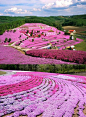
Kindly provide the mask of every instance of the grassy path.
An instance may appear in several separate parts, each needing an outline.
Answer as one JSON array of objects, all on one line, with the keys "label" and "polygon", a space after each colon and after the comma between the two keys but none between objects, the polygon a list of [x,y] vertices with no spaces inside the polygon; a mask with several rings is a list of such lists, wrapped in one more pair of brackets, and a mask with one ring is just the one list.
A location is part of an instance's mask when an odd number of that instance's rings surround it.
[{"label": "grassy path", "polygon": [[6,74],[6,72],[2,71],[0,71],[0,75]]}]

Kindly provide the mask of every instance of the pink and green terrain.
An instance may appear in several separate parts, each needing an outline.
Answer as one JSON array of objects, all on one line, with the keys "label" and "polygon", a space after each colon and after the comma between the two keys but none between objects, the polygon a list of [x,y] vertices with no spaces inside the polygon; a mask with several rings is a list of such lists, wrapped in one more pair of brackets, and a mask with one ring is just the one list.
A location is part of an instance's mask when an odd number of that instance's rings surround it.
[{"label": "pink and green terrain", "polygon": [[[53,45],[51,46],[56,46],[57,48],[63,50],[61,49],[65,49],[65,47],[77,44],[81,42],[82,40],[77,38],[75,42],[75,40],[70,40],[70,36],[68,35],[64,35],[64,32],[61,31],[54,27],[49,26],[45,24],[39,23],[27,23],[17,28],[7,31],[5,31],[3,35],[0,36],[1,43],[5,43],[4,42],[6,37],[7,39],[11,38],[10,44],[11,42],[13,43],[12,46],[19,46],[21,48],[33,49],[37,49],[46,48],[46,46]],[[5,42],[7,44],[9,44],[9,42]]]},{"label": "pink and green terrain", "polygon": [[[0,64],[31,64],[51,64],[85,64],[86,60],[86,52],[82,51],[78,54],[83,53],[83,55],[82,57],[77,54],[79,52],[75,50],[77,55],[77,59],[78,60],[74,60],[76,59],[73,55],[72,59],[73,58],[71,61],[70,59],[72,55],[72,54],[70,56],[70,52],[71,53],[75,52],[71,50],[71,52],[69,51],[67,51],[68,55],[66,58],[67,59],[64,59],[60,56],[53,58],[52,57],[46,58],[47,57],[40,58],[40,56],[36,57],[38,56],[32,57],[29,53],[29,56],[23,54],[18,51],[19,50],[24,52],[27,54],[31,49],[34,53],[34,50],[40,50],[38,51],[44,50],[48,51],[49,48],[52,52],[53,49],[58,49],[58,52],[63,51],[64,54],[65,52],[66,47],[70,46],[75,45],[82,42],[83,40],[78,38],[71,40],[69,35],[65,35],[63,31],[61,31],[54,27],[49,26],[45,24],[39,23],[27,23],[17,28],[8,30],[3,33],[3,35],[0,35]],[[43,59],[43,62],[39,62],[42,61]],[[17,50],[15,49],[19,49]],[[9,47],[6,47],[7,46]],[[75,53],[73,54],[74,55]]]},{"label": "pink and green terrain", "polygon": [[23,71],[5,70],[0,70],[0,71],[4,71],[8,74],[4,74],[0,76],[0,117],[22,117],[20,116],[29,117],[77,117],[85,117],[86,115],[86,76],[81,76],[65,74],[54,73],[40,72]]}]

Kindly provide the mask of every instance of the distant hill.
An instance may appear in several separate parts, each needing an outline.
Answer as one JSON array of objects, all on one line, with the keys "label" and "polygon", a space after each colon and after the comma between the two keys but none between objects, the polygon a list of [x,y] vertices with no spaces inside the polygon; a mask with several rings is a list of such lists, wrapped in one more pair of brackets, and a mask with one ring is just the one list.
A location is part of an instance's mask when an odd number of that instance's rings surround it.
[{"label": "distant hill", "polygon": [[62,29],[62,25],[61,27],[62,22],[64,22],[64,18],[63,18],[59,16],[42,17],[33,16],[29,16],[19,17],[21,16],[17,17],[5,16],[0,16],[0,34],[3,34],[5,31],[6,30],[12,29],[22,25],[22,24],[29,23],[43,23],[48,25],[53,26],[59,29],[60,30]]},{"label": "distant hill", "polygon": [[66,26],[86,26],[86,14],[82,15],[76,15],[65,18],[67,17],[65,17],[64,23],[61,25]]},{"label": "distant hill", "polygon": [[0,16],[0,34],[3,34],[5,30],[11,29],[19,26],[26,23],[43,23],[48,25],[53,26],[59,29],[60,30],[62,30],[62,26],[70,26],[68,25],[73,26],[86,26],[86,14],[82,15],[78,15],[70,16],[56,16],[44,17],[30,16],[21,16],[23,17],[19,16],[14,16],[16,17],[8,16]]}]

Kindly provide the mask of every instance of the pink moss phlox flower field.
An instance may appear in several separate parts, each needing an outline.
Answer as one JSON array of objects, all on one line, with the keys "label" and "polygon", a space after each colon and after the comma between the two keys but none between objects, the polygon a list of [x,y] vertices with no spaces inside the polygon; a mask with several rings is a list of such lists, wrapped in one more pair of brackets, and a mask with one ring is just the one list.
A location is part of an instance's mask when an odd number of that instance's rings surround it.
[{"label": "pink moss phlox flower field", "polygon": [[0,64],[73,64],[75,63],[66,62],[59,60],[51,59],[47,58],[33,57],[25,55],[20,52],[14,48],[8,47],[1,45],[0,46]]},{"label": "pink moss phlox flower field", "polygon": [[86,52],[84,51],[80,51],[66,50],[55,50],[43,49],[40,49],[36,50],[30,50],[25,53],[31,56],[38,57],[46,58],[57,59],[67,61],[73,62],[81,64],[86,64]]},{"label": "pink moss phlox flower field", "polygon": [[[13,49],[16,48],[17,48],[23,51],[26,51],[27,49],[31,49],[35,51],[35,49],[40,49],[42,53],[43,51],[42,49],[46,48],[49,49],[54,47],[59,49],[60,50],[62,50],[69,46],[77,44],[82,42],[84,40],[76,38],[76,40],[71,40],[69,35],[64,35],[64,32],[57,29],[57,28],[40,23],[27,23],[17,28],[9,30],[8,32],[8,30],[3,33],[3,35],[0,35],[0,64],[70,64],[70,62],[72,62],[71,64],[77,63],[82,64],[86,64],[86,56],[85,52],[81,52],[75,51],[77,52],[71,51],[63,51],[63,52],[59,54],[59,53],[52,55],[52,51],[51,49],[48,55],[44,55],[44,53],[42,56],[38,55],[37,56],[38,52],[35,54],[35,52],[33,56],[35,55],[36,57],[34,57],[24,55],[15,49]],[[4,45],[12,46],[13,48],[10,47],[4,47]],[[29,51],[25,52],[28,54],[29,54]],[[41,58],[39,57],[43,57],[44,58]],[[63,55],[60,54],[64,53],[63,54]],[[57,59],[59,60],[54,60]],[[10,42],[9,40],[10,38]],[[61,51],[57,51],[59,52]],[[63,62],[64,61],[66,62]]]},{"label": "pink moss phlox flower field", "polygon": [[[17,28],[7,31],[4,32],[2,36],[1,34],[0,37],[1,43],[9,44],[11,42],[17,42],[12,45],[15,46],[20,46],[22,48],[37,49],[42,49],[40,48],[45,47],[51,44],[53,46],[55,46],[62,50],[63,49],[64,49],[68,46],[75,45],[83,41],[83,40],[77,38],[75,42],[75,40],[70,40],[70,36],[68,35],[64,35],[64,32],[57,29],[57,28],[51,26],[45,25],[47,24],[37,23],[27,23]],[[9,42],[4,42],[7,37],[7,39],[11,38],[11,41]]]},{"label": "pink moss phlox flower field", "polygon": [[[74,113],[74,110],[77,106],[78,103],[78,110],[77,114],[82,117],[85,117],[85,114],[83,113],[84,105],[86,105],[86,78],[85,76],[81,76],[64,74],[53,73],[39,72],[18,71],[10,71],[8,71],[10,72],[8,75],[4,75],[0,76],[0,117],[5,116],[3,115],[12,114],[8,116],[11,117],[19,117],[20,115],[22,116],[35,117],[38,115],[42,114],[42,117],[52,117],[50,116],[57,117],[72,117]],[[10,74],[11,72],[13,73],[11,74]]]},{"label": "pink moss phlox flower field", "polygon": [[[6,31],[2,34],[4,35],[0,35],[0,39],[2,43],[3,42],[5,41],[5,38],[9,38],[7,39],[11,38],[11,42],[14,42],[19,40],[22,39],[26,38],[26,36],[20,33],[19,30],[16,30],[16,32],[13,32],[13,30],[8,32]],[[21,39],[20,37],[21,34]]]}]

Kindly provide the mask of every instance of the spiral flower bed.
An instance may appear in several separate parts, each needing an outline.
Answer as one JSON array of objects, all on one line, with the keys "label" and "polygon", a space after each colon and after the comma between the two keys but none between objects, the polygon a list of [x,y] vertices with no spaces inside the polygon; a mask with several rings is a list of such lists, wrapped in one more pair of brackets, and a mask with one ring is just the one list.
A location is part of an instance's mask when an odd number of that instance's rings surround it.
[{"label": "spiral flower bed", "polygon": [[[36,117],[40,115],[43,117],[67,117],[71,117],[75,115],[82,117],[84,117],[86,116],[84,110],[85,112],[86,100],[86,77],[84,76],[78,76],[74,75],[50,73],[38,72],[20,72],[16,71],[15,74],[0,76],[0,117],[4,117],[2,116],[9,117],[17,117],[21,116]],[[74,110],[76,107],[78,110],[77,114],[76,112],[75,114]]]}]

